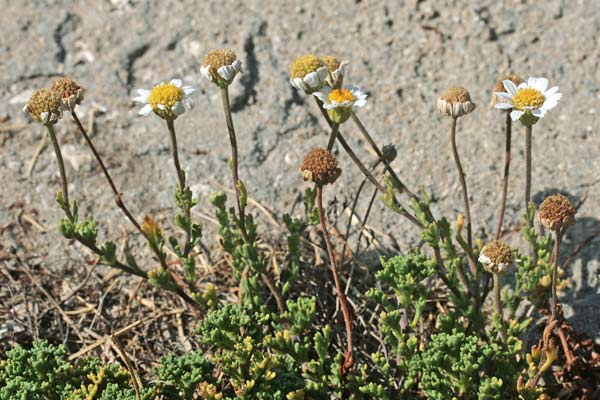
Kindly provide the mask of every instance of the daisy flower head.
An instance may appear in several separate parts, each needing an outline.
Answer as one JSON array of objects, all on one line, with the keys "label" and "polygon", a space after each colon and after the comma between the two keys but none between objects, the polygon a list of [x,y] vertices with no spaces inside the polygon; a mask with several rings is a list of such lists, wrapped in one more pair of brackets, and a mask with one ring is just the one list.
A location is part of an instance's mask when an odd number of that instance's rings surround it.
[{"label": "daisy flower head", "polygon": [[74,111],[76,105],[78,105],[83,101],[84,97],[84,88],[79,85],[72,78],[65,76],[54,81],[51,86],[51,89],[57,92],[61,95],[64,109],[70,111]]},{"label": "daisy flower head", "polygon": [[478,260],[489,273],[506,273],[513,262],[512,250],[508,245],[500,241],[492,241],[484,246],[481,251]]},{"label": "daisy flower head", "polygon": [[300,170],[305,181],[314,183],[320,186],[328,184],[333,184],[338,178],[342,172],[338,165],[337,159],[327,149],[317,148],[309,152],[303,159]]},{"label": "daisy flower head", "polygon": [[63,109],[63,105],[61,96],[57,91],[47,88],[43,88],[34,92],[23,109],[23,112],[32,119],[44,125],[53,125],[62,117]]},{"label": "daisy flower head", "polygon": [[145,104],[137,114],[146,116],[153,112],[160,117],[166,120],[173,120],[185,112],[185,108],[193,109],[194,103],[190,96],[195,90],[192,86],[183,86],[181,79],[173,79],[169,82],[162,82],[155,86],[150,90],[138,89],[139,96],[133,98],[133,101],[140,102]]},{"label": "daisy flower head", "polygon": [[528,80],[517,85],[512,80],[504,80],[503,85],[506,92],[496,92],[496,95],[502,100],[494,106],[499,109],[512,110],[510,114],[513,121],[520,120],[525,126],[530,126],[536,123],[539,119],[544,117],[546,113],[557,105],[562,96],[557,85],[548,89],[549,83],[547,78],[531,77]]},{"label": "daisy flower head", "polygon": [[492,91],[491,106],[493,109],[498,103],[502,102],[502,98],[498,97],[496,93],[499,92],[506,92],[504,85],[504,80],[509,80],[513,82],[517,86],[525,81],[521,76],[510,73],[507,74],[503,74],[499,77],[494,86]]},{"label": "daisy flower head", "polygon": [[319,91],[314,92],[313,95],[323,102],[323,107],[327,112],[332,121],[339,124],[344,122],[350,117],[351,113],[357,109],[366,105],[367,101],[367,95],[358,87],[351,85],[345,85],[345,87],[333,89],[329,87],[324,87]]},{"label": "daisy flower head", "polygon": [[575,223],[575,216],[577,210],[572,203],[566,196],[559,194],[547,196],[539,206],[538,215],[538,221],[546,228],[552,230],[559,230],[568,228]]},{"label": "daisy flower head", "polygon": [[201,67],[201,73],[202,77],[214,83],[219,87],[224,88],[230,85],[238,72],[243,73],[242,63],[237,59],[237,55],[231,49],[216,49],[207,53]]},{"label": "daisy flower head", "polygon": [[453,118],[457,118],[465,115],[473,111],[477,107],[471,100],[470,94],[464,87],[450,87],[445,92],[438,100],[437,103],[438,110],[444,115],[450,116]]},{"label": "daisy flower head", "polygon": [[329,86],[333,88],[339,87],[342,85],[347,66],[349,65],[349,61],[345,60],[340,62],[336,57],[331,55],[327,55],[320,58],[325,66],[326,66],[328,71],[328,75],[326,81]]},{"label": "daisy flower head", "polygon": [[325,83],[328,76],[328,68],[320,58],[313,54],[308,54],[297,58],[290,64],[290,84],[297,89],[302,91],[306,94],[311,94],[322,88]]}]

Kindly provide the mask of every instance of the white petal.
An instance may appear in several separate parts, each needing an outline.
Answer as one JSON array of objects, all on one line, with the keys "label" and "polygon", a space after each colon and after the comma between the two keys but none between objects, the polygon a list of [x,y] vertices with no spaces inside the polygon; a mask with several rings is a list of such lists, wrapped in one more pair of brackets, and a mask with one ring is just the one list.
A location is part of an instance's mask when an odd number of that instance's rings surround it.
[{"label": "white petal", "polygon": [[510,115],[512,120],[515,121],[519,119],[524,113],[523,111],[515,110],[513,110]]},{"label": "white petal", "polygon": [[517,86],[517,90],[529,87],[527,82],[523,82],[521,83]]},{"label": "white petal", "polygon": [[329,109],[333,109],[337,108],[337,105],[336,105],[332,103],[324,103],[323,106],[323,108],[328,110]]},{"label": "white petal", "polygon": [[547,90],[548,86],[548,78],[539,77],[537,78],[533,78],[533,88],[543,93]]},{"label": "white petal", "polygon": [[235,70],[231,65],[227,65],[219,68],[217,70],[218,75],[222,77],[223,79],[227,81],[231,81],[233,78],[236,71]]},{"label": "white petal", "polygon": [[531,111],[532,115],[536,117],[541,118],[545,115],[545,110],[541,109],[535,109]]},{"label": "white petal", "polygon": [[517,88],[513,81],[508,80],[504,80],[503,83],[503,85],[507,92],[508,93],[512,96],[514,96],[517,90]]},{"label": "white petal", "polygon": [[183,99],[183,103],[189,108],[187,109],[192,109],[194,106],[194,101],[189,97],[184,97]]},{"label": "white petal", "polygon": [[172,112],[176,115],[180,115],[184,113],[185,112],[185,108],[180,100],[171,107]]},{"label": "white petal", "polygon": [[166,106],[162,104],[158,104],[157,107],[158,109],[163,111],[166,110]]},{"label": "white petal", "polygon": [[232,63],[232,67],[237,71],[243,74],[243,68],[242,64],[240,60],[236,60]]},{"label": "white petal", "polygon": [[357,107],[362,107],[366,105],[367,104],[367,100],[365,99],[358,99],[358,100],[354,102],[354,106]]},{"label": "white petal", "polygon": [[307,84],[309,88],[314,88],[318,87],[321,82],[317,73],[316,72],[312,72],[308,74],[303,78],[303,79],[306,84]]},{"label": "white petal", "polygon": [[547,98],[551,96],[559,91],[559,87],[558,86],[554,86],[543,93],[546,98]]},{"label": "white petal", "polygon": [[139,110],[138,114],[141,115],[146,116],[152,112],[152,108],[151,105],[147,104]]},{"label": "white petal", "polygon": [[183,87],[182,86],[182,80],[180,79],[173,79],[169,82],[179,88]]},{"label": "white petal", "polygon": [[324,103],[327,103],[328,97],[326,94],[321,91],[317,91],[312,94]]},{"label": "white petal", "polygon": [[324,81],[328,76],[328,69],[325,67],[321,67],[317,69],[316,73],[320,82]]},{"label": "white petal", "polygon": [[513,108],[513,105],[508,103],[497,103],[495,106],[496,109],[509,109]]},{"label": "white petal", "polygon": [[488,257],[482,252],[479,256],[478,259],[479,262],[486,265],[491,263],[491,259]]},{"label": "white petal", "polygon": [[200,72],[202,77],[212,82],[213,79],[211,74],[210,73],[210,66],[202,66]]},{"label": "white petal", "polygon": [[197,90],[194,87],[190,86],[183,86],[182,89],[185,95],[189,95],[195,92]]},{"label": "white petal", "polygon": [[503,92],[495,92],[495,95],[501,98],[506,100],[512,104],[513,102],[513,95]]},{"label": "white petal", "polygon": [[46,124],[49,121],[50,113],[46,112],[42,112],[40,115],[42,124]]},{"label": "white petal", "polygon": [[291,78],[290,81],[291,85],[297,89],[299,90],[306,91],[307,87],[302,78]]}]

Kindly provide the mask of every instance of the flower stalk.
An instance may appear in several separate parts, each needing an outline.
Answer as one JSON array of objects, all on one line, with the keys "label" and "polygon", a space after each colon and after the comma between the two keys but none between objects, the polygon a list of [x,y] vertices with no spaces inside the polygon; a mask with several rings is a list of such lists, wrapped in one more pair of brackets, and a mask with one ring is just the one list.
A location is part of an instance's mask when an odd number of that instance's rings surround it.
[{"label": "flower stalk", "polygon": [[495,239],[499,240],[502,229],[503,222],[505,211],[507,199],[511,154],[512,121],[510,115],[510,111],[506,111],[505,114],[506,123],[505,128],[506,135],[505,150],[505,158],[503,180],[503,188],[501,204],[497,229],[496,232]]}]

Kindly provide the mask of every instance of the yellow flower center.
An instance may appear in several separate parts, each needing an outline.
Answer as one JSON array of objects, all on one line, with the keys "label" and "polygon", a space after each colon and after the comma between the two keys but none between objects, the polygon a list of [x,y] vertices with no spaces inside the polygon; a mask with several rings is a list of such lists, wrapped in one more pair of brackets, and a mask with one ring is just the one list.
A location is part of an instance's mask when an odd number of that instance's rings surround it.
[{"label": "yellow flower center", "polygon": [[203,65],[210,66],[210,70],[214,73],[221,67],[233,64],[237,58],[236,53],[229,49],[217,49],[211,51],[207,53],[204,60]]},{"label": "yellow flower center", "polygon": [[161,104],[165,106],[168,110],[179,101],[181,101],[183,97],[183,93],[182,89],[170,83],[165,83],[157,86],[152,89],[148,98],[148,102],[155,111],[159,110],[158,105]]},{"label": "yellow flower center", "polygon": [[330,102],[334,102],[341,103],[348,101],[352,102],[356,100],[354,96],[349,90],[345,89],[334,89],[329,93],[328,98]]},{"label": "yellow flower center", "polygon": [[293,78],[303,78],[310,73],[317,71],[320,68],[324,66],[323,62],[316,55],[312,54],[308,54],[300,57],[294,60],[290,66],[290,76]]},{"label": "yellow flower center", "polygon": [[544,96],[539,90],[532,88],[524,88],[518,90],[513,98],[514,109],[521,110],[527,107],[531,107],[535,109],[540,108],[543,104],[545,100]]}]

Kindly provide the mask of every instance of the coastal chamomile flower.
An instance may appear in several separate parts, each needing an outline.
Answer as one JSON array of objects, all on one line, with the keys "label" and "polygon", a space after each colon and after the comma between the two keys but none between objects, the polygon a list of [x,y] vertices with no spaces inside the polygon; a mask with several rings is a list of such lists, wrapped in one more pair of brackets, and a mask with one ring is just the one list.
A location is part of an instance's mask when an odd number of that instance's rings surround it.
[{"label": "coastal chamomile flower", "polygon": [[473,111],[477,107],[471,100],[470,94],[464,87],[449,87],[438,100],[437,103],[438,110],[444,115],[450,116],[456,118],[463,116]]},{"label": "coastal chamomile flower", "polygon": [[194,103],[190,96],[195,90],[192,86],[183,86],[181,79],[172,79],[169,83],[162,82],[155,86],[150,90],[138,89],[139,96],[135,97],[133,101],[145,103],[141,110],[137,113],[146,117],[152,111],[160,117],[166,120],[173,120],[185,112],[185,108],[193,109]]},{"label": "coastal chamomile flower", "polygon": [[328,55],[321,57],[322,61],[327,68],[328,74],[326,81],[329,86],[333,88],[341,86],[345,75],[347,66],[349,65],[349,61],[345,60],[340,62],[335,56]]},{"label": "coastal chamomile flower", "polygon": [[314,92],[313,95],[323,102],[323,107],[327,112],[332,121],[338,123],[343,123],[348,119],[353,111],[366,105],[367,101],[367,95],[358,87],[351,85],[345,85],[344,87],[333,89],[329,87],[324,87],[319,91]]},{"label": "coastal chamomile flower", "polygon": [[237,59],[237,55],[231,49],[216,49],[207,53],[201,67],[201,76],[206,79],[214,83],[218,86],[223,88],[230,85],[238,72],[243,74],[243,69],[241,61]]},{"label": "coastal chamomile flower", "polygon": [[63,109],[63,105],[61,95],[57,91],[47,88],[43,88],[34,92],[23,109],[23,112],[29,117],[44,125],[53,125],[62,117]]},{"label": "coastal chamomile flower", "polygon": [[509,267],[512,265],[513,261],[512,250],[508,245],[500,241],[492,241],[484,246],[481,251],[478,260],[489,273],[499,273],[501,274],[507,272]]},{"label": "coastal chamomile flower", "polygon": [[539,119],[544,117],[546,113],[557,105],[562,96],[557,85],[548,89],[549,83],[548,79],[540,77],[530,77],[528,80],[517,85],[512,80],[504,80],[503,83],[506,92],[496,92],[496,95],[503,100],[494,106],[499,109],[513,109],[510,114],[513,121],[520,120],[525,126],[530,126],[536,123]]},{"label": "coastal chamomile flower", "polygon": [[72,78],[65,76],[54,81],[51,86],[51,89],[57,92],[62,96],[63,106],[66,111],[74,111],[76,105],[78,105],[83,101],[84,97],[84,88],[79,85]]},{"label": "coastal chamomile flower", "polygon": [[309,54],[296,58],[290,65],[290,84],[297,89],[305,92],[305,94],[311,94],[321,88],[325,83],[328,76],[328,68],[320,58],[313,54]]}]

